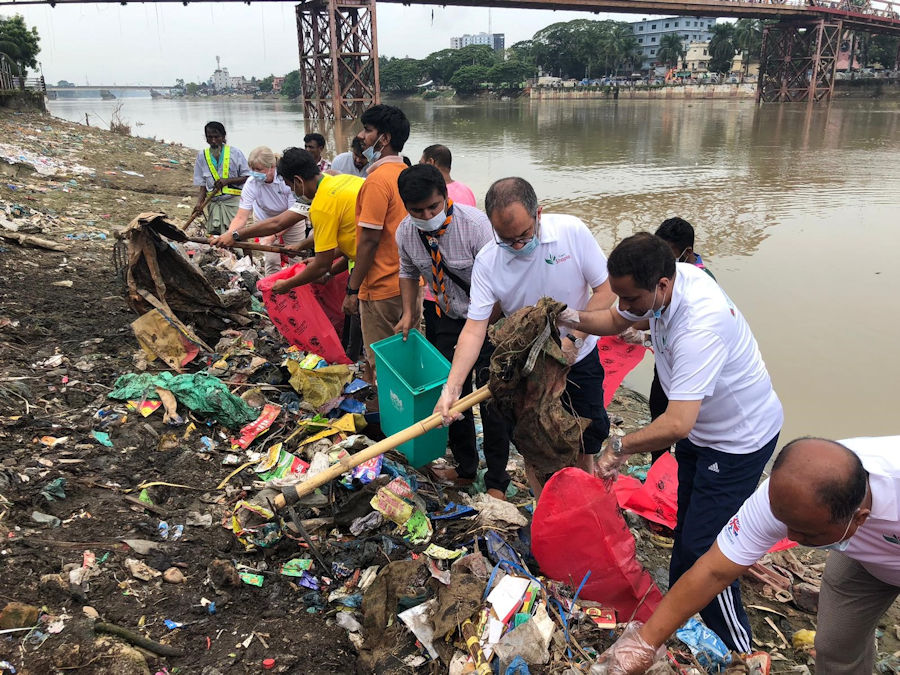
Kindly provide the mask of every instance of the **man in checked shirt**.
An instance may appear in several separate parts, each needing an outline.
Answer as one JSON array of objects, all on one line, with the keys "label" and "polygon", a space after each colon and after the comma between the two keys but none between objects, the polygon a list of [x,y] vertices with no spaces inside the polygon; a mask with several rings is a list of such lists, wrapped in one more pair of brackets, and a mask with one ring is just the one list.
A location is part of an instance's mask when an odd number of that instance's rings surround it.
[{"label": "man in checked shirt", "polygon": [[[398,178],[399,193],[409,214],[399,225],[396,234],[400,262],[399,273],[403,315],[395,330],[406,336],[418,323],[419,278],[424,278],[437,301],[425,304],[426,337],[448,360],[452,361],[458,337],[465,323],[469,304],[469,290],[475,257],[481,248],[491,240],[491,225],[485,214],[474,207],[454,203],[448,198],[447,187],[441,172],[432,164],[420,164],[404,170]],[[484,436],[484,452],[487,468],[485,482],[489,495],[503,499],[510,479],[506,472],[509,450],[509,437],[506,423],[500,414],[489,405],[482,405],[481,413]],[[437,476],[458,486],[470,485],[475,479],[479,465],[473,412],[469,410],[449,427],[449,445],[457,464],[457,468],[444,471],[433,469]],[[476,362],[466,378],[462,388],[463,396],[472,391],[473,373],[478,387],[488,382],[492,347],[486,339]]]}]

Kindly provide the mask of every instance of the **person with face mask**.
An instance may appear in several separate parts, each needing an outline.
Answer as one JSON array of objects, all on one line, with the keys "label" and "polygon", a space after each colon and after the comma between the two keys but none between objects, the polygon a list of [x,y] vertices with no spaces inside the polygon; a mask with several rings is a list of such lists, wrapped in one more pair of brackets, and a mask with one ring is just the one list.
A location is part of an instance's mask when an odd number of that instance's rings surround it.
[{"label": "person with face mask", "polygon": [[828,550],[819,598],[815,647],[815,672],[819,675],[874,673],[875,631],[881,618],[900,593],[900,436],[850,439],[838,442],[815,438],[801,438],[786,445],[775,460],[769,480],[764,481],[725,524],[709,550],[672,587],[645,625],[629,629],[601,658],[615,675],[644,673],[653,664],[664,641],[693,614],[743,574],[777,542],[786,537],[808,547]]},{"label": "person with face mask", "polygon": [[[597,335],[616,335],[637,322],[648,319],[659,379],[669,402],[664,413],[643,428],[622,437],[612,437],[598,463],[598,476],[612,479],[630,454],[656,450],[674,443],[678,470],[678,504],[669,578],[671,586],[711,547],[720,529],[757,486],[761,473],[774,451],[783,422],[783,411],[748,323],[731,300],[709,275],[689,263],[677,263],[667,242],[644,231],[622,240],[610,254],[608,265],[611,289],[619,296],[618,307],[594,312],[564,311],[561,322]],[[741,604],[739,585],[735,581],[700,611],[703,621],[733,650],[743,654],[751,651],[751,627]]]},{"label": "person with face mask", "polygon": [[399,259],[395,234],[400,223],[407,215],[397,185],[398,175],[407,168],[400,154],[410,134],[409,120],[400,108],[380,103],[368,109],[361,115],[362,131],[357,135],[363,145],[363,154],[369,163],[365,180],[356,204],[357,232],[357,260],[347,286],[343,307],[346,314],[360,316],[367,369],[362,376],[370,382],[375,382],[375,357],[370,345],[394,334],[394,328],[402,317],[399,281]]},{"label": "person with face mask", "polygon": [[[364,179],[355,176],[323,174],[312,154],[301,148],[288,148],[278,162],[277,173],[292,190],[298,201],[302,199],[309,203],[298,207],[297,203],[286,212],[286,221],[302,218],[301,213],[307,213],[313,226],[312,243],[315,255],[308,261],[304,270],[290,278],[276,281],[272,288],[273,293],[286,293],[292,288],[315,281],[322,280],[342,271],[356,258],[356,231],[355,204]],[[281,225],[277,217],[241,231],[241,236],[253,237],[272,233]]]},{"label": "person with face mask", "polygon": [[[703,270],[715,281],[715,276],[705,265],[701,256],[694,251],[695,234],[693,226],[687,221],[679,217],[672,217],[663,221],[654,233],[668,244],[677,262],[689,263]],[[654,365],[654,376],[651,384],[649,396],[649,405],[651,421],[655,419],[665,412],[668,401],[660,383],[658,374]],[[671,448],[667,447],[651,452],[651,461],[654,462]],[[643,343],[645,334],[641,330],[640,338]],[[639,325],[640,329],[647,327]]]},{"label": "person with face mask", "polygon": [[351,143],[351,150],[340,154],[335,157],[331,165],[331,169],[334,173],[356,175],[364,178],[366,175],[366,168],[368,164],[368,160],[363,156],[363,148],[361,139],[354,137]]},{"label": "person with face mask", "polygon": [[[450,424],[449,409],[458,398],[484,343],[488,326],[495,309],[507,316],[524,307],[534,305],[541,297],[548,296],[573,308],[595,310],[610,307],[614,298],[609,285],[605,256],[585,224],[573,215],[543,214],[532,186],[522,178],[512,177],[496,181],[485,196],[485,209],[492,226],[492,239],[479,252],[474,262],[467,319],[458,339],[447,383],[435,409]],[[576,329],[562,332],[562,348],[571,366],[563,399],[570,411],[591,421],[582,436],[583,450],[577,465],[586,471],[593,472],[593,460],[609,433],[609,420],[604,406],[603,385],[604,373],[597,348],[597,338]],[[539,476],[529,469],[529,482],[537,497],[547,476]]]},{"label": "person with face mask", "polygon": [[192,216],[199,216],[202,212],[202,206],[210,192],[214,195],[206,208],[206,231],[210,234],[218,234],[225,230],[237,214],[240,202],[241,188],[250,174],[250,169],[246,158],[240,150],[226,143],[226,129],[220,122],[212,121],[205,125],[204,132],[209,147],[199,152],[195,161],[193,177],[193,184],[199,187],[196,204],[192,212]]},{"label": "person with face mask", "polygon": [[[431,164],[420,164],[404,170],[398,178],[398,190],[409,214],[398,226],[396,238],[400,261],[399,275],[403,314],[395,329],[406,337],[409,331],[419,325],[419,281],[422,277],[435,298],[424,305],[425,334],[427,339],[448,359],[452,361],[459,336],[466,322],[473,265],[478,252],[492,239],[490,222],[485,214],[476,208],[456,203],[448,197],[448,189],[441,171]],[[505,420],[489,405],[482,405],[481,412],[484,434],[483,448],[487,467],[485,483],[488,494],[503,500],[510,480],[506,472],[509,452],[509,437]],[[470,485],[475,480],[479,464],[473,411],[469,410],[449,427],[449,446],[457,464],[456,468],[432,470],[438,478],[458,486]],[[492,348],[489,341],[485,341],[473,370],[463,381],[461,396],[472,392],[472,374],[478,387],[488,382]]]},{"label": "person with face mask", "polygon": [[[256,223],[275,217],[289,209],[295,200],[292,190],[276,172],[277,157],[269,147],[261,146],[251,151],[248,160],[250,168],[250,177],[243,186],[239,208],[226,233],[220,236],[210,238],[210,244],[217,245],[221,237],[233,241],[232,233],[246,228],[251,212]],[[305,230],[299,222],[278,233],[261,239],[263,244],[294,245],[301,243],[305,237]],[[275,274],[281,267],[281,254],[268,252],[264,256],[264,270],[266,275]]]}]

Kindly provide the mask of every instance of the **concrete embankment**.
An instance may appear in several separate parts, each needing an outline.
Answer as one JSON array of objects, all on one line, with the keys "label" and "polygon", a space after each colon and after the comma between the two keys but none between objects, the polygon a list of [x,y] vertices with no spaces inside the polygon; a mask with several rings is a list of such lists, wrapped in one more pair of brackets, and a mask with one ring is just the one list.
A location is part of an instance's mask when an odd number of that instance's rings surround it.
[{"label": "concrete embankment", "polygon": [[[647,87],[619,87],[618,100],[725,100],[734,99],[755,100],[757,86],[755,82],[740,84],[693,84],[673,86]],[[893,98],[900,97],[900,79],[867,78],[855,80],[836,80],[834,98]],[[529,97],[533,100],[569,100],[614,99],[613,91],[599,88],[550,88],[543,87],[531,89]]]}]

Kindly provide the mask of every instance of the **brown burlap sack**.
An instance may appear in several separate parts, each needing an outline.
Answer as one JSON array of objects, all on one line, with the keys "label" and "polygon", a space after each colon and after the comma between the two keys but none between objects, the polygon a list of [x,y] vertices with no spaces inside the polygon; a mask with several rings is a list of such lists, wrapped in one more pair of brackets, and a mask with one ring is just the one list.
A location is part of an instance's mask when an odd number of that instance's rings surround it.
[{"label": "brown burlap sack", "polygon": [[582,446],[582,432],[590,424],[589,420],[574,415],[564,408],[561,398],[565,391],[569,367],[560,346],[560,336],[556,321],[566,305],[544,297],[534,306],[523,308],[498,323],[490,329],[490,340],[496,347],[491,361],[489,386],[492,393],[492,402],[515,426],[512,439],[518,450],[540,476],[546,476],[568,466],[573,466]]}]

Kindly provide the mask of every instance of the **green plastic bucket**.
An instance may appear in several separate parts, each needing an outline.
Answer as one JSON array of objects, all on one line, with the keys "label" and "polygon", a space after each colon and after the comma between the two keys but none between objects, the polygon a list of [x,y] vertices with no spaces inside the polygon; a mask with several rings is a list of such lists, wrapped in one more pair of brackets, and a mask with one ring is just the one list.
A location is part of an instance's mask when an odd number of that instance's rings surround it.
[{"label": "green plastic bucket", "polygon": [[[381,427],[386,435],[394,434],[428,417],[432,414],[450,370],[450,363],[416,330],[410,330],[407,341],[399,334],[370,345],[376,357],[377,385]],[[413,467],[419,467],[445,455],[449,430],[445,427],[439,427],[398,447]]]}]

